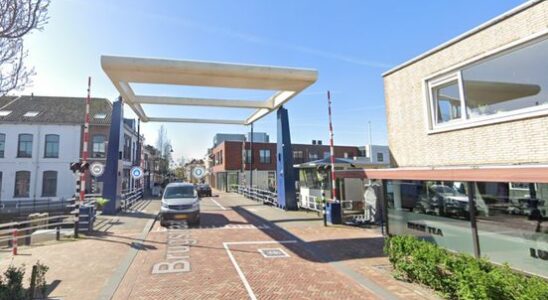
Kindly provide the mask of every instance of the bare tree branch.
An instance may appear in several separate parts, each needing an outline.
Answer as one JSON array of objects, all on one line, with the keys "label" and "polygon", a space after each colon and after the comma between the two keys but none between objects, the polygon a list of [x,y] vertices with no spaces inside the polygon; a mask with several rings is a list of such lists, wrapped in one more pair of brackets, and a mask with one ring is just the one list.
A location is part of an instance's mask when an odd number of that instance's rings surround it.
[{"label": "bare tree branch", "polygon": [[33,68],[27,68],[24,64],[24,60],[27,56],[27,51],[25,51],[23,44],[23,37],[27,34],[34,30],[41,30],[47,22],[47,10],[51,0],[0,0],[0,96],[5,95],[11,91],[21,89],[26,85],[30,83],[30,77],[35,74]]}]

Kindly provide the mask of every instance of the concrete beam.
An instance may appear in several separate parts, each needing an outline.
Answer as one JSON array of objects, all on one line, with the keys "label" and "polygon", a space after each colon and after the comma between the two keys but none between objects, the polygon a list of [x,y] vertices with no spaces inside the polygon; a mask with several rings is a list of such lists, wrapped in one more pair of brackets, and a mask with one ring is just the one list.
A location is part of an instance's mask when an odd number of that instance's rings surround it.
[{"label": "concrete beam", "polygon": [[245,125],[243,121],[237,120],[215,119],[206,119],[184,118],[174,118],[154,117],[148,117],[149,122],[168,122],[189,123],[193,123],[212,124],[216,124],[237,125]]},{"label": "concrete beam", "polygon": [[271,108],[267,102],[263,101],[235,100],[223,99],[199,98],[177,97],[152,96],[137,95],[134,101],[137,103],[148,104],[160,104],[173,105],[196,106],[224,107],[231,108]]}]

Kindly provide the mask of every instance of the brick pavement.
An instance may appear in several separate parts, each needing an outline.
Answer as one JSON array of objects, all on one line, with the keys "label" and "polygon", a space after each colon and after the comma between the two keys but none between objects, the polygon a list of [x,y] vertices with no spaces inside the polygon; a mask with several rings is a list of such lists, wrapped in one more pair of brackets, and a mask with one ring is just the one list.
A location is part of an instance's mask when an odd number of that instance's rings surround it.
[{"label": "brick pavement", "polygon": [[[323,299],[331,298],[346,299],[382,299],[387,294],[394,299],[400,298],[419,299],[436,298],[432,293],[419,287],[394,280],[384,268],[388,262],[382,253],[382,238],[377,231],[338,226],[324,228],[321,221],[316,214],[303,212],[286,212],[256,203],[234,194],[219,193],[220,197],[202,199],[202,224],[200,228],[176,229],[172,230],[163,228],[156,224],[147,237],[147,242],[154,242],[157,248],[139,252],[114,295],[114,299]],[[181,272],[157,274],[157,264],[174,263],[178,259],[168,259],[173,254],[182,255],[184,263],[176,266]],[[279,248],[290,256],[285,258],[266,258],[257,250],[265,248]],[[381,289],[383,293],[371,288],[363,283],[371,283]],[[184,236],[183,246],[175,240],[175,236]],[[275,241],[294,241],[281,244]],[[189,270],[184,269],[186,262],[189,266]]]},{"label": "brick pavement", "polygon": [[144,211],[124,214],[112,217],[100,217],[96,227],[102,231],[88,236],[81,234],[79,239],[75,241],[70,240],[58,242],[53,241],[37,246],[19,248],[19,255],[14,257],[7,251],[0,252],[0,272],[3,272],[11,264],[18,266],[25,264],[26,268],[26,277],[24,283],[28,284],[31,266],[38,261],[50,267],[46,277],[48,284],[53,284],[50,288],[49,297],[65,299],[97,299],[104,288],[111,280],[113,274],[130,249],[134,248],[133,239],[141,233],[149,220],[154,218],[154,213],[148,213],[157,211],[159,207],[159,201],[151,203],[143,202],[142,204]]}]

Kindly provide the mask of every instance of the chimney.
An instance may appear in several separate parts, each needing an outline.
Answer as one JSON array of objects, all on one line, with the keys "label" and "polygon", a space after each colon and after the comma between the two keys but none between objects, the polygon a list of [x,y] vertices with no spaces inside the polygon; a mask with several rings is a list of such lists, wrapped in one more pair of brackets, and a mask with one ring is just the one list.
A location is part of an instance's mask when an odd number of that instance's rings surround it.
[{"label": "chimney", "polygon": [[318,140],[317,143],[318,145],[322,145],[322,140]]},{"label": "chimney", "polygon": [[312,140],[312,145],[316,145],[317,144],[316,140]]}]

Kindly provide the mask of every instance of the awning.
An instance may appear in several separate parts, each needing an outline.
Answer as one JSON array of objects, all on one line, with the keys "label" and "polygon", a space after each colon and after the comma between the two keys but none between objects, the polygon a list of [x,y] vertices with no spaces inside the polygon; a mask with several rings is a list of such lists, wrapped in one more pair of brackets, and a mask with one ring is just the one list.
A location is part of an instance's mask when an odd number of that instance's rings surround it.
[{"label": "awning", "polygon": [[484,166],[480,167],[462,167],[429,169],[425,168],[403,168],[381,169],[365,169],[364,171],[366,178],[371,179],[404,180],[459,181],[492,182],[511,182],[534,183],[548,183],[548,165],[540,165],[538,166],[511,166],[489,167]]}]

